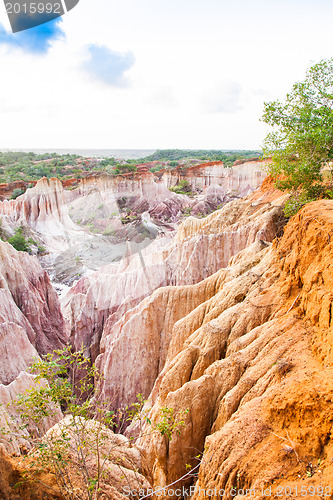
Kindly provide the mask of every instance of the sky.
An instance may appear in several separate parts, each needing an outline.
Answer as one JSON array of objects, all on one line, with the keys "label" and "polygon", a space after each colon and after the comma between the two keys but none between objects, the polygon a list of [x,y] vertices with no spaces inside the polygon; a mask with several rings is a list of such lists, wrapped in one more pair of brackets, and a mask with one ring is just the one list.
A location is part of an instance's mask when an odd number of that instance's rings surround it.
[{"label": "sky", "polygon": [[269,129],[260,121],[265,101],[282,99],[296,81],[304,79],[307,68],[323,59],[333,57],[332,25],[333,21],[333,2],[329,0],[170,0],[81,0],[76,7],[62,17],[41,26],[12,34],[4,6],[0,1],[0,148],[14,149],[37,148],[157,149],[168,148],[199,149],[259,149]]}]

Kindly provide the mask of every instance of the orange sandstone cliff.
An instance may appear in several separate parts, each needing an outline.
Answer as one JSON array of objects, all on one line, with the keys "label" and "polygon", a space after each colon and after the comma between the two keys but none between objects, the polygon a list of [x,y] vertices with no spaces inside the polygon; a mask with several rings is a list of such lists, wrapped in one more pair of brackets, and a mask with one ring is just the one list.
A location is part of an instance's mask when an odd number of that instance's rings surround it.
[{"label": "orange sandstone cliff", "polygon": [[178,294],[196,297],[195,307],[174,324],[164,367],[156,381],[147,405],[152,407],[150,417],[157,420],[161,407],[172,407],[185,423],[179,435],[175,433],[172,441],[158,434],[140,441],[145,457],[145,471],[154,485],[163,487],[186,474],[188,464],[197,468],[198,476],[185,478],[183,486],[196,486],[193,499],[205,498],[206,490],[224,491],[223,498],[242,498],[244,491],[252,489],[258,498],[265,498],[262,488],[274,498],[296,498],[295,487],[307,498],[324,498],[324,491],[331,499],[333,479],[332,413],[333,335],[332,305],[333,202],[319,201],[308,205],[287,224],[282,238],[275,240],[270,247],[251,246],[231,259],[229,265],[203,282],[200,302],[197,286],[179,290]]},{"label": "orange sandstone cliff", "polygon": [[[161,408],[173,408],[175,418],[185,422],[171,438],[151,430],[151,426],[146,423],[136,444],[140,451],[139,473],[156,489],[174,483],[179,487],[190,488],[194,499],[207,499],[207,491],[217,491],[217,498],[240,500],[250,489],[257,498],[332,498],[333,466],[332,426],[333,376],[333,201],[322,200],[308,204],[286,224],[281,210],[286,196],[272,188],[268,179],[261,189],[244,199],[233,201],[204,219],[189,218],[179,227],[174,239],[157,239],[140,254],[131,255],[80,280],[63,299],[63,312],[70,324],[72,344],[79,346],[83,343],[105,377],[97,396],[103,400],[111,399],[114,407],[130,404],[140,391],[148,400],[144,408],[152,422],[159,422]],[[34,277],[24,278],[29,262],[19,269],[17,252],[4,258],[13,260],[17,275],[2,269],[2,281],[6,298],[17,298],[11,306],[21,321],[3,321],[16,324],[6,328],[4,338],[22,338],[31,324],[29,343],[39,351],[33,335],[37,317],[43,317],[43,308],[34,315],[30,311],[34,289],[41,290]],[[24,300],[14,285],[19,276],[29,288]],[[140,430],[134,422],[125,432],[133,436]],[[114,493],[114,498],[125,498],[119,487]],[[6,474],[15,473],[9,464]],[[49,305],[52,293],[44,298]],[[162,493],[159,497],[173,497]]]}]

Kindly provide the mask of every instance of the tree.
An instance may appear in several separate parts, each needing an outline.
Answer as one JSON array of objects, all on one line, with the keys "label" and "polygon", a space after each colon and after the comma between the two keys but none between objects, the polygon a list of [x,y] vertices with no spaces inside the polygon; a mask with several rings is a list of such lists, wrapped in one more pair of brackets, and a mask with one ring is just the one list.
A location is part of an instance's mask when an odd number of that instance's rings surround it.
[{"label": "tree", "polygon": [[[83,348],[75,353],[69,345],[62,350],[58,350],[34,361],[30,368],[31,373],[35,375],[34,384],[8,404],[10,420],[8,428],[0,428],[0,432],[12,439],[24,437],[32,449],[26,459],[26,480],[38,480],[40,471],[48,471],[53,474],[59,489],[66,500],[97,500],[101,498],[110,498],[105,492],[105,488],[113,481],[129,491],[138,489],[143,492],[149,485],[139,471],[138,450],[132,450],[137,438],[132,435],[129,439],[119,434],[124,425],[136,421],[139,433],[137,437],[144,437],[156,431],[170,441],[174,433],[180,433],[180,428],[185,425],[180,411],[176,416],[173,408],[161,407],[157,423],[150,420],[144,406],[146,402],[142,395],[138,394],[137,401],[115,412],[108,409],[110,401],[102,402],[93,397],[95,389],[102,380],[98,370],[86,360]],[[150,432],[142,434],[142,427],[145,422],[149,424]],[[51,419],[58,420],[58,424],[48,430]],[[65,417],[59,421],[61,414]]]},{"label": "tree", "polygon": [[12,196],[11,194],[11,199],[15,199],[23,194],[24,194],[25,190],[24,189],[16,188],[13,191]]},{"label": "tree", "polygon": [[9,243],[18,251],[20,251],[29,252],[30,248],[29,244],[22,233],[24,228],[20,227],[15,232],[15,234],[8,239],[8,243]]},{"label": "tree", "polygon": [[286,97],[284,104],[277,100],[265,103],[262,121],[274,127],[274,131],[268,134],[264,143],[264,152],[266,156],[272,156],[273,161],[268,172],[275,178],[277,187],[302,192],[303,198],[308,200],[317,198],[325,192],[321,170],[324,165],[333,160],[333,59],[323,60],[308,69],[305,80],[294,84],[291,91]]}]

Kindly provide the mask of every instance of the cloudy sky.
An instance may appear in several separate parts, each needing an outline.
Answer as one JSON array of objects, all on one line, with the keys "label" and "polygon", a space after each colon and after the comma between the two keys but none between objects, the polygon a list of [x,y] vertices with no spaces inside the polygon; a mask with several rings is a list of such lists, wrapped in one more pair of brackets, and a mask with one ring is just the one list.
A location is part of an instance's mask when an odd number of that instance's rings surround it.
[{"label": "cloudy sky", "polygon": [[303,79],[307,68],[319,60],[333,56],[333,0],[80,0],[79,4],[62,18],[17,34],[11,33],[3,4],[0,0],[0,148],[165,148],[254,149],[260,147],[268,128],[259,121],[265,101],[283,97],[295,81]]}]

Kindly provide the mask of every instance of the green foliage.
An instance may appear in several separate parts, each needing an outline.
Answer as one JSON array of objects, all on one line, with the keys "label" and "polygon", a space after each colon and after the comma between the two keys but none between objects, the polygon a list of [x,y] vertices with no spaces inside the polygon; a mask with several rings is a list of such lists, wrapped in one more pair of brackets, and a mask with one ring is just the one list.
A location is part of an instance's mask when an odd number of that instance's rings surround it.
[{"label": "green foliage", "polygon": [[102,234],[105,236],[113,236],[115,235],[115,231],[110,227],[107,227],[103,232]]},{"label": "green foliage", "polygon": [[188,181],[186,180],[181,180],[176,186],[172,187],[169,188],[169,190],[178,194],[192,195],[193,193],[190,185]]},{"label": "green foliage", "polygon": [[0,182],[12,182],[18,180],[37,180],[44,176],[48,178],[56,176],[60,178],[64,178],[70,174],[70,177],[80,177],[83,170],[88,171],[93,170],[99,163],[99,159],[92,159],[84,158],[71,154],[59,155],[55,153],[48,153],[39,155],[34,153],[16,152],[0,153]]},{"label": "green foliage", "polygon": [[9,243],[18,251],[20,251],[29,252],[30,248],[30,245],[22,233],[23,233],[23,228],[21,227],[16,230],[14,235],[9,238],[8,239],[8,243]]},{"label": "green foliage", "polygon": [[109,158],[105,158],[100,162],[100,166],[103,168],[104,167],[111,166],[115,166],[117,163],[116,159],[113,157]]},{"label": "green foliage", "polygon": [[137,397],[137,401],[129,406],[128,405],[125,409],[127,416],[126,421],[131,422],[140,419],[140,416],[146,401],[142,394],[139,394],[135,397]]},{"label": "green foliage", "polygon": [[[74,353],[68,346],[65,350],[58,350],[34,362],[31,367],[31,371],[35,376],[35,384],[23,394],[19,395],[13,403],[16,413],[20,415],[20,423],[15,433],[24,430],[29,433],[29,440],[35,447],[35,452],[29,458],[29,467],[34,467],[37,471],[46,468],[54,473],[59,487],[65,498],[73,500],[83,498],[74,492],[69,472],[75,470],[79,475],[85,487],[86,494],[84,498],[91,500],[99,497],[99,490],[102,479],[103,466],[106,462],[106,457],[99,454],[99,450],[106,441],[108,435],[106,429],[114,425],[114,413],[108,411],[97,405],[93,406],[90,399],[94,388],[93,380],[98,378],[98,372],[84,356],[84,349]],[[58,417],[60,408],[68,418],[60,422],[58,430],[47,434],[46,419]],[[97,455],[99,466],[97,471],[87,466],[87,457]]]},{"label": "green foliage", "polygon": [[[169,407],[161,407],[159,413],[160,413],[159,417],[159,421],[156,425],[156,429],[162,434],[160,435],[166,436],[171,442],[173,432],[175,431],[180,435],[180,431],[179,427],[184,426],[185,424],[184,420],[178,421],[175,417],[174,413],[174,409]],[[187,414],[188,410],[179,413],[182,415],[182,413]]]},{"label": "green foliage", "polygon": [[[141,433],[143,423],[154,432],[158,432],[171,441],[174,432],[179,433],[184,421],[176,417],[172,408],[161,408],[157,424],[148,419],[148,410],[144,409],[146,402],[143,396],[139,394],[136,402],[116,412],[108,410],[109,402],[103,404],[93,397],[95,388],[101,383],[102,379],[97,369],[85,357],[84,348],[74,353],[70,346],[62,350],[57,350],[35,361],[30,368],[35,377],[35,384],[9,404],[14,410],[12,421],[11,431],[0,430],[13,438],[23,431],[34,448],[29,457],[30,476],[41,470],[51,470],[64,497],[69,500],[92,500],[104,498],[103,485],[107,479],[108,465],[110,459],[114,467],[118,467],[125,478],[125,470],[122,466],[123,460],[119,454],[121,447],[128,446],[135,438],[110,440],[110,429],[120,431],[124,423],[138,421]],[[59,418],[60,407],[65,417],[53,430],[47,432],[47,421],[51,418]],[[84,489],[84,495],[72,486],[73,473],[75,478],[79,477]]]},{"label": "green foliage", "polygon": [[[165,165],[161,164],[157,164],[149,169],[151,170],[149,171],[154,172],[159,172],[161,170],[165,169],[166,167]],[[173,166],[177,166],[178,162],[170,162],[169,166],[170,165],[171,167],[171,163],[175,163],[177,164]]]},{"label": "green foliage", "polygon": [[40,244],[37,245],[38,251],[39,254],[43,254],[46,253],[46,249],[45,248],[43,245],[38,245]]},{"label": "green foliage", "polygon": [[112,173],[115,175],[124,174],[137,171],[137,166],[131,163],[130,164],[126,163],[125,164],[119,163],[118,162],[114,168],[113,167]]},{"label": "green foliage", "polygon": [[186,208],[182,210],[182,214],[187,217],[191,215],[192,209],[193,208],[190,207]]},{"label": "green foliage", "polygon": [[308,70],[304,81],[295,83],[291,91],[287,94],[284,104],[277,100],[272,102],[265,103],[265,107],[262,121],[274,127],[273,131],[266,136],[264,147],[265,155],[272,156],[273,162],[268,171],[276,180],[277,188],[296,191],[298,188],[305,192],[307,197],[312,198],[314,187],[322,182],[321,170],[325,163],[332,161],[333,157],[333,59],[320,61]]},{"label": "green foliage", "polygon": [[[22,152],[12,152],[0,153],[0,182],[12,182],[18,180],[35,181],[44,176],[48,178],[57,176],[59,179],[80,178],[90,172],[105,172],[111,175],[119,175],[137,171],[137,165],[148,162],[155,161],[162,162],[149,169],[154,172],[165,168],[172,169],[180,165],[190,166],[199,162],[214,161],[223,161],[225,166],[230,167],[237,160],[244,160],[262,155],[261,151],[255,150],[251,151],[245,150],[159,150],[147,157],[134,160],[123,160],[112,158],[87,158],[71,154],[60,155],[56,153],[39,154]],[[76,187],[70,186],[66,189],[73,189]]]},{"label": "green foliage", "polygon": [[12,196],[11,194],[11,199],[15,199],[23,194],[24,194],[25,190],[24,189],[16,188],[13,191]]},{"label": "green foliage", "polygon": [[29,246],[29,252],[30,250],[30,245],[36,246],[38,251],[38,254],[42,254],[46,252],[46,250],[44,246],[39,244],[37,241],[30,237],[27,240],[27,242]]},{"label": "green foliage", "polygon": [[283,211],[285,217],[289,218],[296,214],[304,205],[312,201],[314,201],[314,198],[309,198],[305,192],[296,192],[285,204]]},{"label": "green foliage", "polygon": [[190,159],[196,159],[204,161],[223,161],[226,166],[231,166],[236,160],[245,159],[261,156],[262,152],[258,150],[189,150],[170,149],[166,150],[158,150],[150,156],[140,159],[140,163],[155,161],[168,161],[170,166],[177,166],[181,160]]}]

